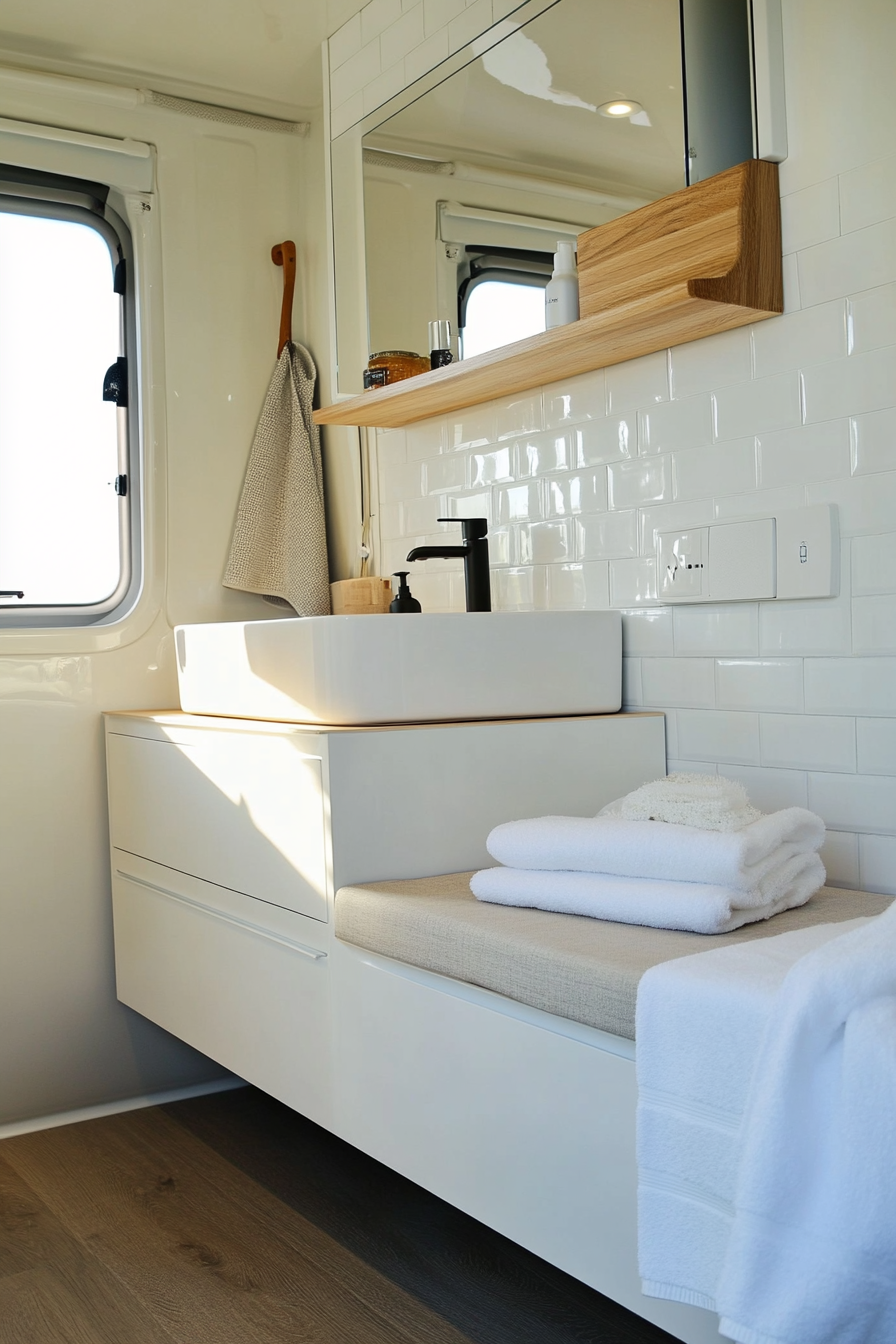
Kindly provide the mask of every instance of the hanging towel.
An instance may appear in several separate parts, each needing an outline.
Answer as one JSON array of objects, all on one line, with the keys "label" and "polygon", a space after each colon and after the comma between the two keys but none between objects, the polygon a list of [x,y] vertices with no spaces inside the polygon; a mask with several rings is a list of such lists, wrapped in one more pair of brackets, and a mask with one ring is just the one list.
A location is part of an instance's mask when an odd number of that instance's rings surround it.
[{"label": "hanging towel", "polygon": [[762,814],[750,804],[744,787],[737,782],[715,775],[688,773],[674,773],[662,779],[645,784],[621,799],[607,805],[599,815],[615,815],[634,820],[647,820],[686,825],[721,832],[735,831],[758,819]]},{"label": "hanging towel", "polygon": [[483,901],[581,915],[618,922],[712,934],[723,933],[805,903],[824,884],[826,873],[819,857],[815,853],[792,856],[765,877],[752,891],[746,892],[718,885],[610,876],[599,873],[548,871],[502,867],[485,869],[475,873],[469,884],[477,898]]},{"label": "hanging towel", "polygon": [[289,603],[301,617],[330,614],[330,598],[324,511],[322,468],[318,429],[311,417],[316,368],[307,349],[288,341],[280,355],[264,404],[252,446],[223,583],[228,587],[257,593]]},{"label": "hanging towel", "polygon": [[779,991],[760,1047],[746,1108],[732,1229],[717,1296],[722,1333],[742,1344],[880,1344],[896,1340],[896,1167],[892,1141],[896,1128],[896,907],[894,903],[879,917],[806,955],[791,968]]},{"label": "hanging towel", "polygon": [[[649,969],[639,982],[636,1013],[637,1120],[639,1264],[644,1294],[714,1309],[732,1224],[741,1128],[754,1068],[767,1025],[776,1033],[782,1024],[774,1009],[777,993],[791,967],[802,957],[853,928],[877,922],[863,919],[816,926],[667,961]],[[794,1116],[793,1143],[802,1145],[804,1114]]]}]

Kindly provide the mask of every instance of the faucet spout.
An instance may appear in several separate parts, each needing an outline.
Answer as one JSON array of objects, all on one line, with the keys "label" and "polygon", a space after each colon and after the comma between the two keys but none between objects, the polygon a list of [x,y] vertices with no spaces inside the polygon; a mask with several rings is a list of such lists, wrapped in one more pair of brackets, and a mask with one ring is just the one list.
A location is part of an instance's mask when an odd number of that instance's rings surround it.
[{"label": "faucet spout", "polygon": [[438,522],[461,521],[463,536],[463,545],[435,545],[414,547],[407,555],[407,562],[432,558],[464,558],[465,573],[466,607],[468,612],[491,610],[489,565],[487,535],[488,521],[482,518],[459,520],[439,519]]}]

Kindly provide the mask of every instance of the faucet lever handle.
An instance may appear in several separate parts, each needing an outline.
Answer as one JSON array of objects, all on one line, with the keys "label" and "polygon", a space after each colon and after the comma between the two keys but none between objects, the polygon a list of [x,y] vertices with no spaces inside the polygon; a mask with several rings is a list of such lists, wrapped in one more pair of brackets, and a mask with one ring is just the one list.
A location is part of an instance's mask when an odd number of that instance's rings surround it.
[{"label": "faucet lever handle", "polygon": [[488,519],[484,518],[438,518],[437,522],[454,523],[460,522],[464,541],[473,541],[486,537],[488,532]]}]

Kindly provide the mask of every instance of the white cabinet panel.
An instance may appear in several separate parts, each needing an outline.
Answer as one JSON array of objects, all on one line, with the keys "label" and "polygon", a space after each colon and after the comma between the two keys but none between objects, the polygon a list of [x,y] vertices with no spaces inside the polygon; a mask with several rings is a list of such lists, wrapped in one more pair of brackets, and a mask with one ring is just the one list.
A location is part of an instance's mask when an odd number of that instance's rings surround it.
[{"label": "white cabinet panel", "polygon": [[[113,895],[117,988],[120,1000],[314,1121],[330,1125],[331,1063],[328,954],[313,944],[320,939],[318,923],[244,898],[246,910],[235,909],[231,893],[219,893],[211,885],[119,851],[113,851]],[[257,913],[263,921],[267,909],[275,912],[269,928],[247,922]]]},{"label": "white cabinet panel", "polygon": [[110,819],[114,846],[178,870],[320,920],[327,920],[324,806],[320,757],[304,753],[292,737],[265,733],[195,731],[181,729],[175,742],[128,736],[110,731],[107,738],[110,791]]}]

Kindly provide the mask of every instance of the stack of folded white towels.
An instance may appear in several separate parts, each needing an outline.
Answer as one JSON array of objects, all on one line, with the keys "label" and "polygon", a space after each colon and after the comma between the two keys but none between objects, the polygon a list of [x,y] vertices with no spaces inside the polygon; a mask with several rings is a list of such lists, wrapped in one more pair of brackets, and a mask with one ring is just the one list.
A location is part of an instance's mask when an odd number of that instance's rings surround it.
[{"label": "stack of folded white towels", "polygon": [[751,806],[742,785],[713,775],[674,774],[638,789],[604,808],[596,817],[544,817],[501,824],[488,835],[487,851],[504,866],[481,870],[471,878],[471,890],[482,901],[584,915],[607,920],[712,934],[725,932],[805,903],[824,883],[826,874],[818,853],[826,832],[821,818],[797,806],[764,815]]}]

